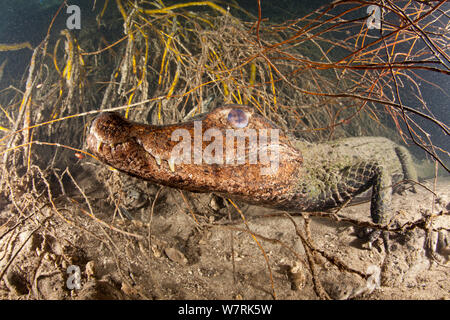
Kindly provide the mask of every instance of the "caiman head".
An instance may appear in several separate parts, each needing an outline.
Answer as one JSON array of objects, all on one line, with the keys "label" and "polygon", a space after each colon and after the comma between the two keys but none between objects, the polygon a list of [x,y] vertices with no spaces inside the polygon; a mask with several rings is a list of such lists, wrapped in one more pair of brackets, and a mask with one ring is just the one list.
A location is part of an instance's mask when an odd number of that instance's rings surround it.
[{"label": "caiman head", "polygon": [[170,125],[156,125],[142,124],[130,121],[116,113],[101,113],[92,122],[87,139],[87,145],[91,152],[102,161],[119,170],[140,178],[164,185],[196,192],[212,192],[225,196],[241,199],[251,203],[263,204],[272,204],[282,201],[283,194],[289,193],[289,189],[299,178],[302,156],[284,132],[260,115],[252,108],[240,105],[224,105],[184,122]]}]

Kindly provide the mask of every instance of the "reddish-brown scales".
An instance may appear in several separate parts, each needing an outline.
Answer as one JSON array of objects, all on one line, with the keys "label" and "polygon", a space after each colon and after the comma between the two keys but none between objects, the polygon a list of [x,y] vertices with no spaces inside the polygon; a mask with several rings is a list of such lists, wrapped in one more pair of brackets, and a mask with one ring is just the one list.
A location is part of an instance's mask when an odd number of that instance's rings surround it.
[{"label": "reddish-brown scales", "polygon": [[[291,143],[288,137],[280,130],[249,107],[237,105],[226,105],[215,109],[211,112],[194,119],[201,124],[201,138],[207,129],[216,128],[223,136],[223,164],[209,164],[204,161],[200,164],[195,164],[194,133],[194,121],[170,125],[159,126],[140,124],[129,121],[116,113],[102,113],[93,121],[87,140],[88,147],[98,158],[111,166],[134,176],[168,186],[198,192],[213,192],[229,197],[241,199],[251,203],[275,206],[284,202],[286,195],[300,178],[300,171],[302,160],[301,154]],[[227,129],[234,129],[238,136],[246,133],[248,129],[254,129],[257,134],[262,129],[278,130],[279,135],[278,148],[278,167],[273,174],[263,174],[261,168],[270,168],[270,163],[262,164],[259,158],[257,163],[253,164],[249,163],[249,154],[255,152],[259,155],[261,144],[256,148],[249,148],[249,141],[246,139],[245,152],[246,160],[244,164],[226,164]],[[189,133],[192,154],[190,163],[174,163],[172,172],[169,164],[172,150],[181,141],[173,141],[172,136],[173,131],[183,129]],[[228,114],[234,110],[242,110],[249,120],[244,129],[235,128],[233,121],[228,121]],[[203,139],[201,147],[203,152],[211,142]],[[233,136],[234,154],[237,154],[237,139]],[[271,138],[269,133],[267,138],[270,146]]]}]

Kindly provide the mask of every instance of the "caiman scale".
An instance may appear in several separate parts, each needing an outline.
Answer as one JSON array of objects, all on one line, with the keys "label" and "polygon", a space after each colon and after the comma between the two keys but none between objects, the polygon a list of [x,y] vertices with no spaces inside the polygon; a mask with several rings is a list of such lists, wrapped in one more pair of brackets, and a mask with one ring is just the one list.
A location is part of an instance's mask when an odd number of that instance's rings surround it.
[{"label": "caiman scale", "polygon": [[[214,193],[224,197],[239,199],[249,203],[290,211],[320,211],[339,206],[372,187],[371,206],[371,215],[373,222],[381,225],[389,223],[392,183],[401,179],[418,180],[408,151],[385,137],[358,137],[317,144],[313,144],[293,139],[250,107],[239,105],[224,105],[196,117],[189,121],[170,125],[156,125],[142,124],[130,121],[115,113],[101,113],[93,120],[87,139],[88,148],[102,161],[115,168],[131,175],[163,185],[195,192]],[[262,133],[278,128],[278,139],[276,147],[267,136],[267,144],[259,144],[250,146],[250,142],[239,145],[245,146],[245,159],[249,160],[252,156],[266,152],[269,156],[277,152],[277,167],[271,173],[263,172],[262,167],[270,167],[271,163],[245,161],[227,163],[225,150],[222,164],[212,163],[205,158],[201,163],[195,162],[195,151],[206,151],[213,141],[217,141],[217,135],[223,135],[223,146],[230,144],[236,156],[238,144],[235,136],[243,136],[250,128]],[[192,138],[188,143],[192,151],[192,158],[182,161],[173,156],[172,149],[182,140],[171,138],[177,129],[182,129]],[[202,139],[199,145],[194,142],[195,130],[200,130]],[[234,129],[235,137],[226,135],[227,130]],[[208,132],[210,128],[214,128],[213,140]],[[369,241],[369,245],[377,237],[373,235]]]}]

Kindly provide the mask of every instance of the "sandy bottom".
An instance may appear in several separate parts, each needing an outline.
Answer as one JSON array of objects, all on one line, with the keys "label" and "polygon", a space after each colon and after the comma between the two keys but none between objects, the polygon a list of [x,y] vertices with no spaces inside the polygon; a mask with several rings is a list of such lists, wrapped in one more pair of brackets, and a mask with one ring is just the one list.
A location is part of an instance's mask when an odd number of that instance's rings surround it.
[{"label": "sandy bottom", "polygon": [[[376,243],[372,250],[364,249],[357,235],[362,228],[348,222],[338,222],[328,217],[311,217],[309,226],[312,245],[326,254],[330,259],[316,252],[309,261],[292,221],[278,211],[238,203],[245,217],[246,225],[236,209],[210,205],[210,195],[185,193],[173,189],[163,188],[110,171],[104,167],[86,163],[81,173],[75,179],[79,185],[65,188],[66,194],[54,197],[57,214],[47,205],[37,208],[31,216],[23,216],[5,199],[1,199],[0,236],[0,298],[7,299],[273,299],[319,299],[320,286],[332,299],[450,299],[450,280],[448,234],[450,226],[450,178],[439,178],[435,187],[432,180],[423,183],[431,189],[435,188],[437,199],[429,191],[419,185],[417,193],[405,192],[401,195],[394,194],[392,207],[397,221],[393,226],[419,220],[432,213],[439,216],[434,218],[431,227],[442,232],[433,232],[429,240],[436,252],[426,251],[426,223],[406,232],[391,234],[390,253],[387,257],[383,243]],[[344,208],[338,214],[360,221],[369,221],[369,203]],[[293,218],[303,234],[305,220],[300,215]],[[359,276],[369,271],[374,274],[368,278]],[[80,280],[79,289],[74,288],[77,276]],[[115,199],[122,209],[118,210],[111,199]],[[310,271],[311,262],[314,266],[314,277]],[[343,264],[339,269],[336,265],[336,260]],[[75,273],[67,272],[74,268]]]}]

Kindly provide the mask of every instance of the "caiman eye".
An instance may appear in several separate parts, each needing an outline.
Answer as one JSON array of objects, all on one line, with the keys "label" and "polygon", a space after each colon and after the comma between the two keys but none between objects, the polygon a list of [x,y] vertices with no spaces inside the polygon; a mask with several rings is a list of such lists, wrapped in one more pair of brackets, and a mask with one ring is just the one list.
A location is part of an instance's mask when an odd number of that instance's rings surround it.
[{"label": "caiman eye", "polygon": [[247,126],[248,124],[248,118],[244,111],[240,109],[232,109],[228,114],[228,120],[231,125],[236,128],[243,128]]}]

